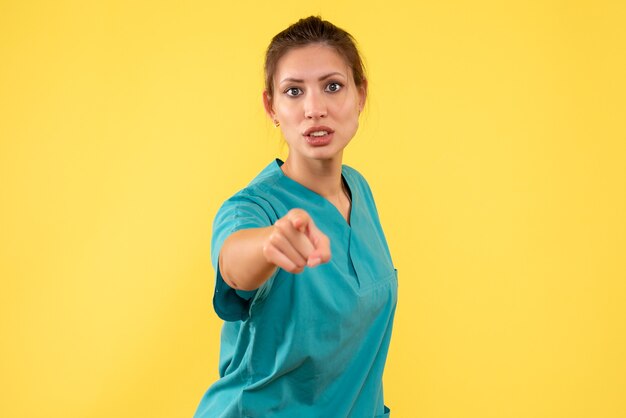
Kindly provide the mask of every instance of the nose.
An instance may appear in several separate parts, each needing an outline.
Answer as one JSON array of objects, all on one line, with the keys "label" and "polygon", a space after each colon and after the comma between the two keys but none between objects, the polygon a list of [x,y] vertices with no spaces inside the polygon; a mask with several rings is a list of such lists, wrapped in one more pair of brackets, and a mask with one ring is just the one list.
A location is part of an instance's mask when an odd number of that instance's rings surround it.
[{"label": "nose", "polygon": [[327,116],[327,105],[325,99],[322,94],[313,91],[306,95],[304,102],[304,114],[307,119],[312,119],[323,118]]}]

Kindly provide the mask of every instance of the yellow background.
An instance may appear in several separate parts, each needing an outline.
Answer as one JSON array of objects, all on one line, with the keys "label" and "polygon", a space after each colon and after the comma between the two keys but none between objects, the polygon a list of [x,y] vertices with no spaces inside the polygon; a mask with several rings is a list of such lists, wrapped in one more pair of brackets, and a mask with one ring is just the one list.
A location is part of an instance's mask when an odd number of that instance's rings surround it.
[{"label": "yellow background", "polygon": [[221,202],[242,187],[274,157],[286,155],[278,133],[264,115],[261,102],[263,52],[272,36],[298,18],[317,13],[352,32],[360,43],[369,71],[370,98],[359,132],[347,151],[344,161],[360,170],[371,184],[400,278],[400,298],[385,379],[386,399],[395,418],[625,418],[626,412],[626,11],[623,1],[447,1],[397,2],[323,1],[301,2],[1,1],[0,6],[0,417],[190,417],[206,389],[216,379],[220,322],[212,310],[213,273],[209,260],[210,224]]}]

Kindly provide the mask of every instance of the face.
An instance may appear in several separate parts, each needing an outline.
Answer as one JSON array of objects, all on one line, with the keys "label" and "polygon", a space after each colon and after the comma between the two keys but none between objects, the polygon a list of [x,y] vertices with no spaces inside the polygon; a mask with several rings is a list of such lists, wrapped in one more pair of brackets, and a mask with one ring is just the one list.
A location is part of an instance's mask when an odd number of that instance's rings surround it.
[{"label": "face", "polygon": [[279,122],[282,133],[289,146],[289,159],[303,159],[324,160],[341,158],[343,150],[358,130],[358,119],[366,98],[366,86],[357,87],[354,83],[351,69],[343,57],[332,48],[321,44],[313,44],[291,50],[279,59],[273,79],[274,95],[270,100],[264,92],[265,109],[269,117]]}]

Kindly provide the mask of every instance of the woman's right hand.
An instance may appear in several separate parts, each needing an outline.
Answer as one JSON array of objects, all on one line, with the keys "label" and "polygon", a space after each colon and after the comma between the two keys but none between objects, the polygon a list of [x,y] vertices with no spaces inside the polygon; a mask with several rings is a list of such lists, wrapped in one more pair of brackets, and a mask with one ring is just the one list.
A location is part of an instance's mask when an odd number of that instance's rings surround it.
[{"label": "woman's right hand", "polygon": [[330,241],[327,236],[318,229],[309,214],[302,209],[292,209],[284,216],[275,222],[263,246],[263,254],[267,261],[291,273],[301,273],[306,266],[313,267],[329,261],[331,257]]},{"label": "woman's right hand", "polygon": [[259,288],[279,267],[291,273],[301,273],[306,266],[313,267],[329,261],[331,256],[330,243],[328,237],[317,228],[308,213],[301,209],[293,209],[275,223],[268,227],[244,229],[232,233],[224,242],[219,257],[219,269],[224,280],[231,288],[242,290],[254,290]]}]

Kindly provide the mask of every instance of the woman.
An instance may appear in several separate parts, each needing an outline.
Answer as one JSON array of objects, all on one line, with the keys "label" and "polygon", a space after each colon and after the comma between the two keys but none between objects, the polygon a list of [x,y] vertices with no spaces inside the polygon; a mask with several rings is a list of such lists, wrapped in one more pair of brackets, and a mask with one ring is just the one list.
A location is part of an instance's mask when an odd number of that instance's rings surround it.
[{"label": "woman", "polygon": [[367,83],[360,57],[351,35],[316,16],[299,21],[274,37],[266,53],[264,103],[267,114],[281,130],[289,148],[287,161],[274,160],[246,187],[224,203],[213,222],[212,261],[217,273],[213,304],[217,314],[225,321],[221,337],[220,379],[209,388],[198,408],[195,417],[387,417],[390,411],[383,403],[382,376],[390,339],[397,297],[397,279],[370,189],[362,176],[352,168],[342,165],[343,151],[357,131],[359,115],[367,97]]}]

